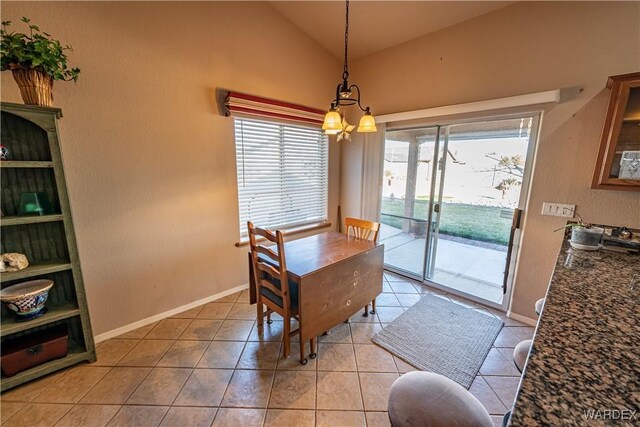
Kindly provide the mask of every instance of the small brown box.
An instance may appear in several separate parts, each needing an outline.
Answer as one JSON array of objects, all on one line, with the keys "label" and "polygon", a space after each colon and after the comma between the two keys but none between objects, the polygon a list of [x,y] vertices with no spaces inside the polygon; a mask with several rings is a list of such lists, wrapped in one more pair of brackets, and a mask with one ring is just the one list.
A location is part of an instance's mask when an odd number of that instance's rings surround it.
[{"label": "small brown box", "polygon": [[11,376],[35,366],[57,358],[61,358],[67,356],[68,340],[68,332],[66,324],[62,324],[54,327],[8,340],[2,343],[1,369],[5,376]]}]

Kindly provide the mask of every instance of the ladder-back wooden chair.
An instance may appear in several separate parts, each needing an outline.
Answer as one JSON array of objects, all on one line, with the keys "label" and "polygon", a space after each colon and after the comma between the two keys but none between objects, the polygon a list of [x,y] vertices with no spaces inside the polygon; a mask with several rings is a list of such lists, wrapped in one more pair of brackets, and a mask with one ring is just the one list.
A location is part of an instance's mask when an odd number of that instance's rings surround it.
[{"label": "ladder-back wooden chair", "polygon": [[[363,239],[370,240],[377,242],[380,227],[380,223],[354,218],[347,217],[349,218],[345,218],[345,229],[347,235]],[[369,313],[369,303],[364,308],[363,316],[368,316],[370,313],[375,315],[376,307],[376,301],[374,298],[372,302],[372,309]]]},{"label": "ladder-back wooden chair", "polygon": [[[250,220],[247,225],[250,244],[257,301],[257,317],[258,333],[262,335],[264,316],[268,317],[266,322],[271,323],[271,313],[275,312],[284,318],[284,329],[283,334],[284,346],[283,354],[286,359],[290,352],[290,337],[299,333],[299,328],[291,332],[291,317],[300,322],[298,302],[298,284],[289,280],[286,264],[283,235],[281,231],[272,232],[268,230],[255,227]],[[300,361],[303,365],[307,363],[304,353],[305,343],[300,340]],[[315,339],[311,339],[311,358],[315,358]],[[259,236],[266,240],[264,245],[257,242]],[[265,245],[275,244],[277,252]],[[263,311],[263,304],[267,306],[267,310]]]}]

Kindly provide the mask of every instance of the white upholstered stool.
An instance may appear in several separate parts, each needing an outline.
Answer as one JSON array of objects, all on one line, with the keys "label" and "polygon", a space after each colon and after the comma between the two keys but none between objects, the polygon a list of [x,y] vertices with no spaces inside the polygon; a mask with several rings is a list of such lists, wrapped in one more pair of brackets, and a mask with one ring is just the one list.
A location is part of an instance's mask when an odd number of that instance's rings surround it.
[{"label": "white upholstered stool", "polygon": [[514,362],[518,370],[522,373],[532,344],[532,340],[526,340],[519,342],[515,348],[514,347],[513,358]]},{"label": "white upholstered stool", "polygon": [[538,316],[541,314],[544,305],[545,299],[546,298],[542,298],[538,300],[537,300],[535,304],[535,311]]},{"label": "white upholstered stool", "polygon": [[493,422],[488,412],[477,398],[459,384],[441,375],[427,372],[408,372],[395,381],[390,390],[388,409],[389,418],[393,427],[493,427]]}]

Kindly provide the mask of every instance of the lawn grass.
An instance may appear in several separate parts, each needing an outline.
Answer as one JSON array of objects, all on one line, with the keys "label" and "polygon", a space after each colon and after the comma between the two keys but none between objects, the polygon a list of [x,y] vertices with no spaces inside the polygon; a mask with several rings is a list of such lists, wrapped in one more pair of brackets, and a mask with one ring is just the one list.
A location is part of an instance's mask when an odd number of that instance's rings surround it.
[{"label": "lawn grass", "polygon": [[[440,232],[444,234],[504,245],[508,244],[511,218],[501,218],[501,212],[506,208],[456,203],[443,202],[441,207]],[[398,199],[382,198],[382,212],[395,215],[404,215],[404,200]],[[428,217],[429,200],[416,200],[413,217],[424,219]],[[382,215],[380,222],[398,228],[402,227],[402,219],[389,217]]]}]

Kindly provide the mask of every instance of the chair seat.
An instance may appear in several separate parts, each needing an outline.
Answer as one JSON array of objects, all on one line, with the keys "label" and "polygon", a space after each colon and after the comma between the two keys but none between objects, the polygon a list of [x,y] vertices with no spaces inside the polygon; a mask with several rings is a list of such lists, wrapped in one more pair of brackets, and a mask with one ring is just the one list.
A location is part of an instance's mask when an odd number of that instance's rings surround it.
[{"label": "chair seat", "polygon": [[493,427],[493,422],[488,412],[476,397],[460,385],[442,375],[426,372],[410,372],[397,379],[392,385],[389,397],[388,412],[391,423],[394,427],[454,427]]},{"label": "chair seat", "polygon": [[[298,286],[296,282],[289,280],[289,288],[290,306],[292,311],[297,311],[298,307]],[[261,295],[269,299],[279,307],[283,308],[283,303],[282,298],[270,290],[264,287],[261,287]],[[280,280],[276,279],[270,279],[271,283],[280,290],[281,286]]]},{"label": "chair seat", "polygon": [[513,358],[514,362],[518,370],[522,373],[532,344],[532,340],[526,340],[519,342],[515,348],[514,347]]},{"label": "chair seat", "polygon": [[545,299],[546,298],[542,298],[538,300],[537,300],[535,304],[535,311],[538,316],[541,314],[544,305]]}]

